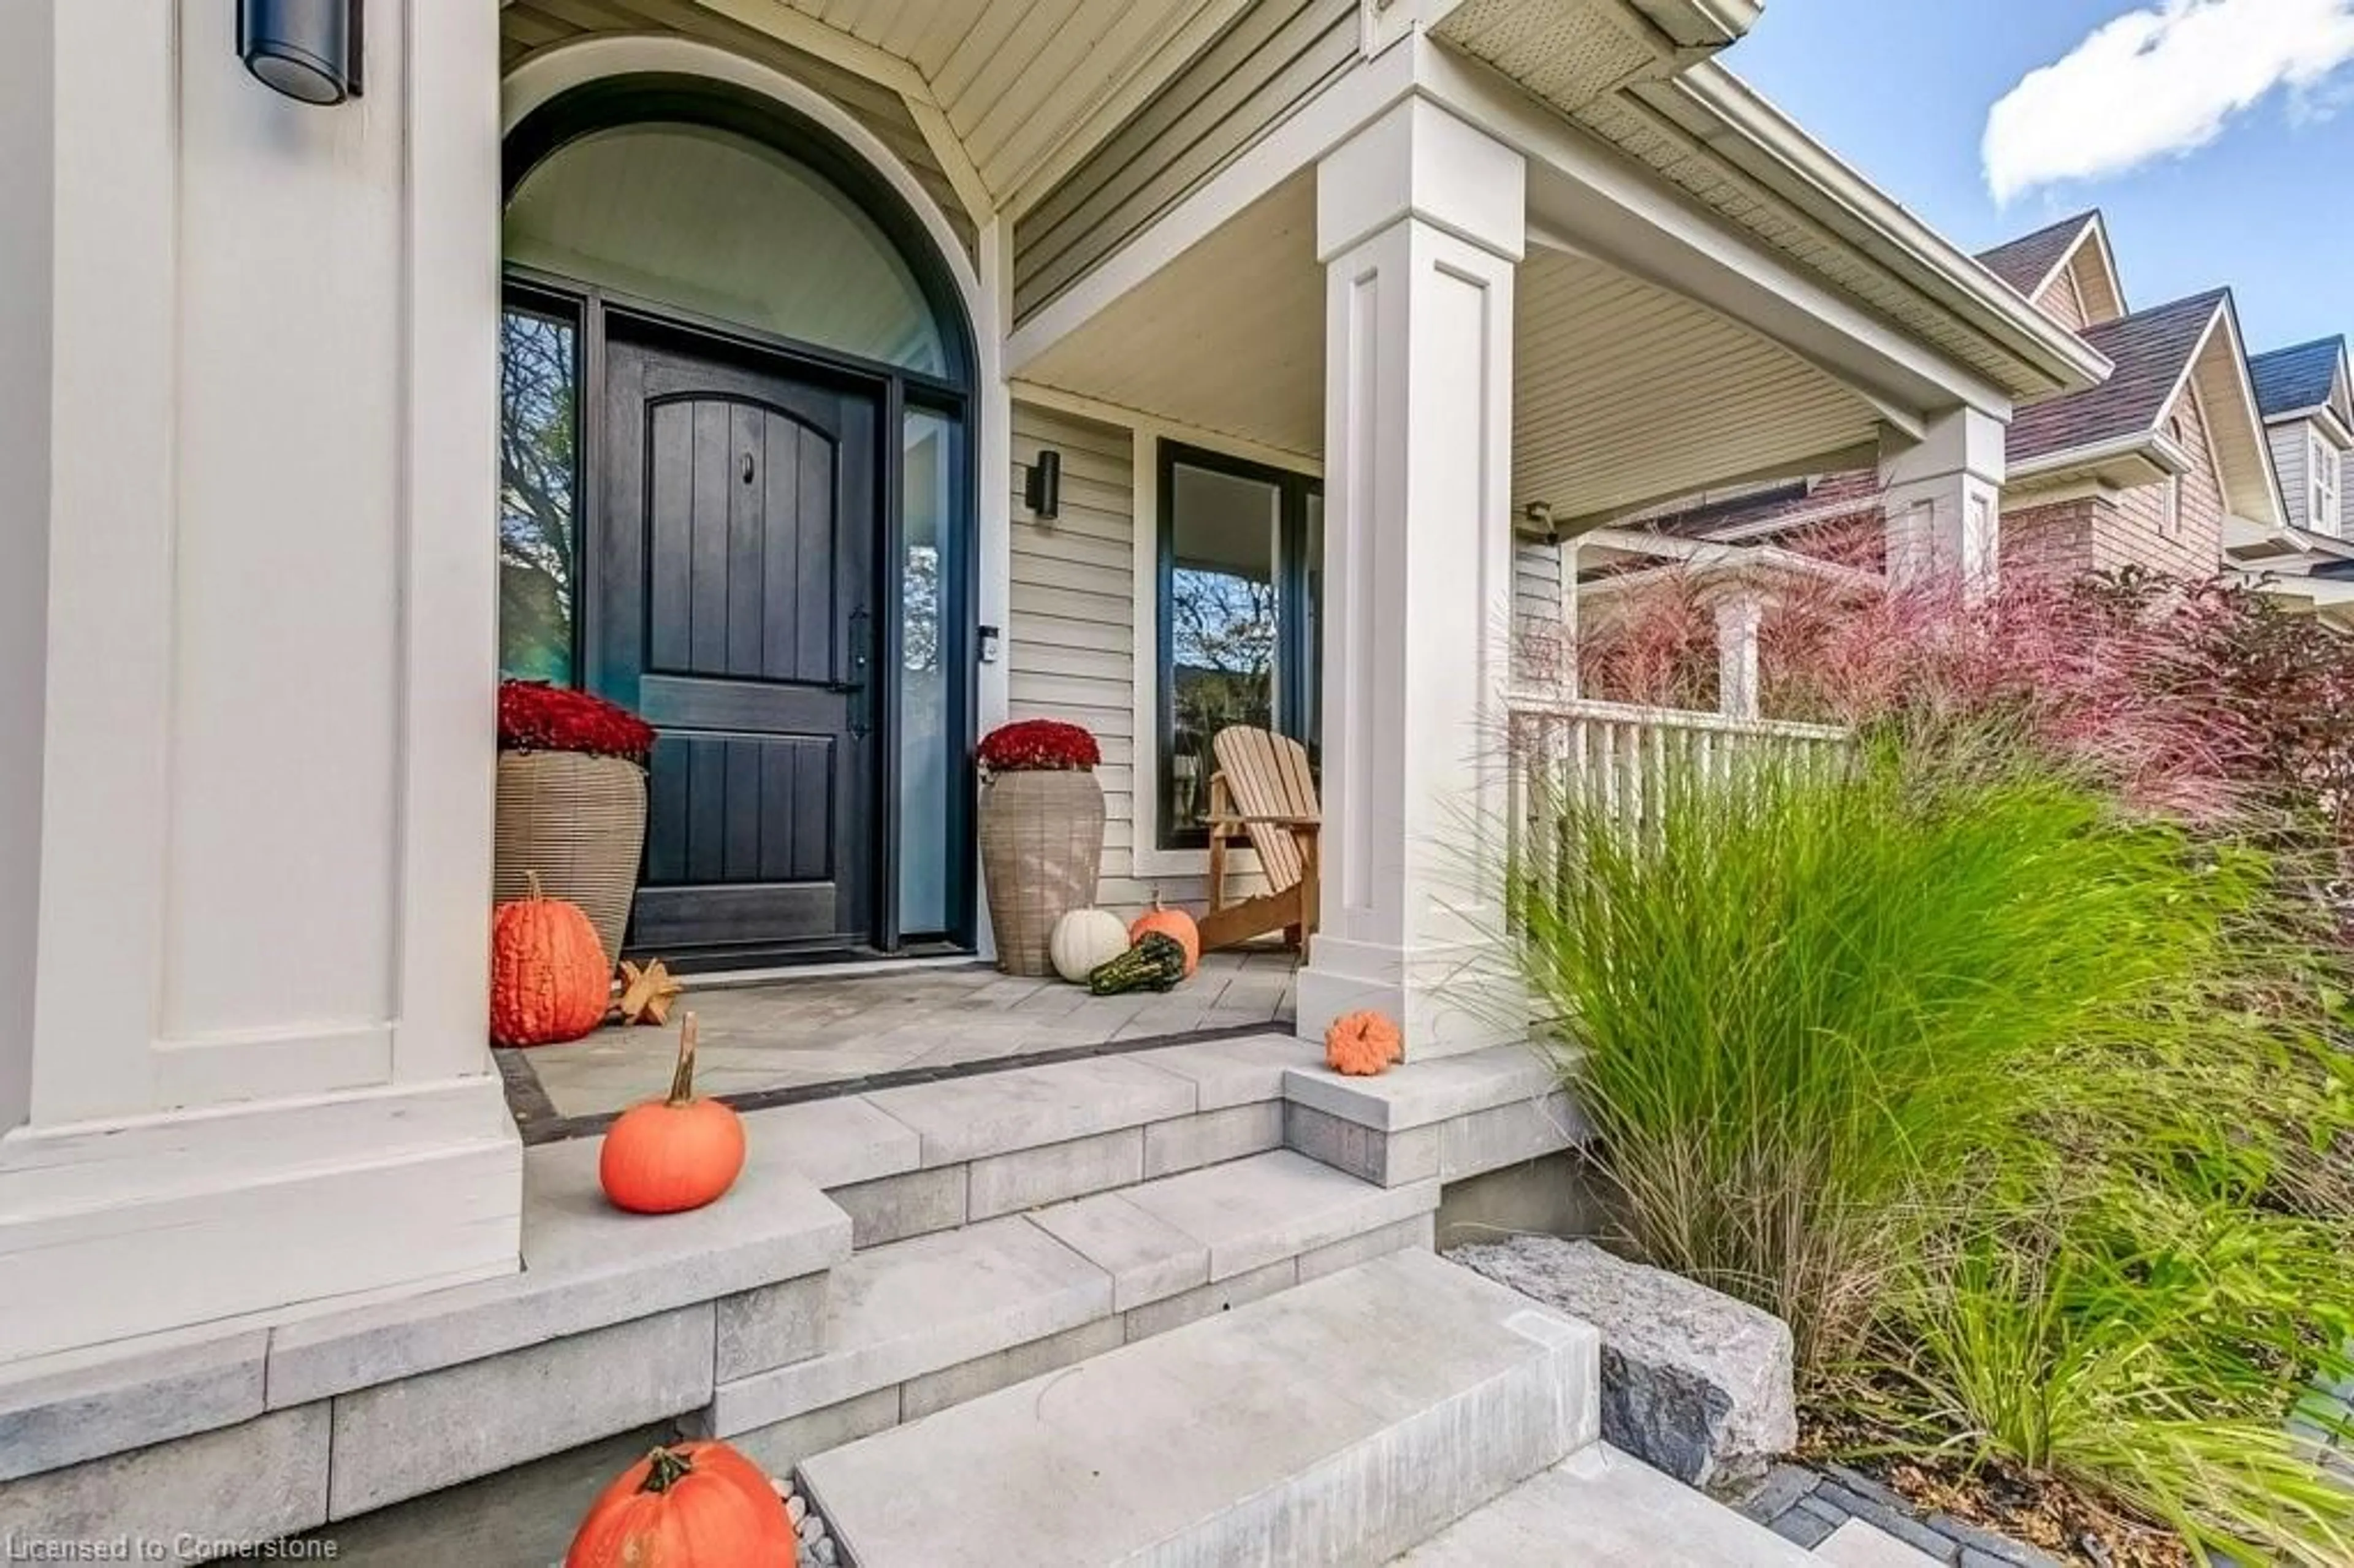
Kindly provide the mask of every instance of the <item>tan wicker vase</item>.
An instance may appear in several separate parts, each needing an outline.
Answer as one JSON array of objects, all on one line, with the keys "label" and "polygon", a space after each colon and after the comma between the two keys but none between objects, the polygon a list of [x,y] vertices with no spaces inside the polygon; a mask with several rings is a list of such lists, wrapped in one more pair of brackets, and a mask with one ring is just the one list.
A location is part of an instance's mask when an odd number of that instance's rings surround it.
[{"label": "tan wicker vase", "polygon": [[493,897],[500,903],[525,896],[526,873],[537,872],[544,894],[579,905],[595,928],[609,963],[618,961],[634,894],[644,842],[647,810],[645,772],[628,760],[573,753],[505,751],[498,758]]},{"label": "tan wicker vase", "polygon": [[981,793],[979,829],[990,911],[1000,968],[1014,975],[1041,976],[1051,972],[1047,946],[1054,926],[1064,913],[1095,903],[1105,833],[1106,812],[1102,790],[1092,772],[1084,770],[1008,771],[991,776]]}]

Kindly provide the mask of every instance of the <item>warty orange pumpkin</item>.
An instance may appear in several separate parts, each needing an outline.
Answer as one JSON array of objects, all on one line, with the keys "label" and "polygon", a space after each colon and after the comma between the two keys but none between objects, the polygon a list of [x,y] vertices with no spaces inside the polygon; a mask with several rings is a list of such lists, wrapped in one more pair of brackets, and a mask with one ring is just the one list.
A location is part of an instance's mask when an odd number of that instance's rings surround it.
[{"label": "warty orange pumpkin", "polygon": [[528,874],[526,896],[496,906],[493,921],[491,1033],[496,1044],[524,1046],[578,1039],[598,1026],[609,1005],[611,966],[586,914],[574,903],[543,896],[536,874]]},{"label": "warty orange pumpkin", "polygon": [[799,1542],[785,1509],[757,1465],[723,1442],[686,1442],[656,1448],[620,1476],[589,1507],[565,1558],[565,1568],[795,1568]]},{"label": "warty orange pumpkin", "polygon": [[1201,939],[1198,927],[1193,916],[1183,910],[1164,907],[1156,894],[1152,907],[1135,920],[1129,927],[1130,946],[1140,942],[1146,934],[1156,932],[1168,936],[1179,943],[1185,955],[1184,975],[1190,979],[1198,969],[1201,958]]},{"label": "warty orange pumpkin", "polygon": [[695,1097],[693,1080],[697,1023],[692,1012],[683,1016],[680,1046],[669,1097],[641,1103],[621,1113],[608,1131],[599,1156],[599,1183],[610,1201],[627,1212],[666,1214],[702,1207],[723,1194],[739,1175],[747,1154],[742,1121],[733,1108],[721,1102]]},{"label": "warty orange pumpkin", "polygon": [[1328,1066],[1344,1075],[1375,1076],[1401,1057],[1402,1035],[1398,1024],[1376,1011],[1360,1011],[1340,1016],[1327,1029],[1325,1040]]}]

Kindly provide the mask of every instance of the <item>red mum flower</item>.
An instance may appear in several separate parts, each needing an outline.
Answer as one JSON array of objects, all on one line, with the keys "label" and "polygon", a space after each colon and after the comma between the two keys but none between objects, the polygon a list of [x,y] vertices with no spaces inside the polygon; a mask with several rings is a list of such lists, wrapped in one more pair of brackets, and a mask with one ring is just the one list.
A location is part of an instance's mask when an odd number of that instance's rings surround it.
[{"label": "red mum flower", "polygon": [[991,772],[1091,769],[1101,762],[1099,747],[1092,735],[1081,726],[1057,720],[1024,720],[1002,726],[984,737],[978,751],[981,766]]},{"label": "red mum flower", "polygon": [[503,681],[499,695],[499,744],[502,750],[571,752],[619,758],[645,766],[655,737],[654,728],[623,708],[588,693],[528,682]]}]

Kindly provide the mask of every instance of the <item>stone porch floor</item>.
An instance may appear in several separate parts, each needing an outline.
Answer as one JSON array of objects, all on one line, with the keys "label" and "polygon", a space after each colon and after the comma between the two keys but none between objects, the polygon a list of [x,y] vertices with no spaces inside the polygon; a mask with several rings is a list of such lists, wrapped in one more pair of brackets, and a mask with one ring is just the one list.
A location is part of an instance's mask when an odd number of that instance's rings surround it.
[{"label": "stone porch floor", "polygon": [[512,1108],[532,1142],[588,1129],[620,1108],[662,1092],[670,1076],[679,1010],[691,1008],[699,1016],[698,1087],[710,1095],[762,1105],[955,1075],[997,1062],[1046,1060],[1210,1033],[1262,1031],[1293,1017],[1292,975],[1298,955],[1272,948],[1207,954],[1195,976],[1168,993],[1097,997],[1061,980],[1011,977],[981,963],[732,984],[688,980],[667,1028],[608,1026],[577,1043],[497,1052]]}]

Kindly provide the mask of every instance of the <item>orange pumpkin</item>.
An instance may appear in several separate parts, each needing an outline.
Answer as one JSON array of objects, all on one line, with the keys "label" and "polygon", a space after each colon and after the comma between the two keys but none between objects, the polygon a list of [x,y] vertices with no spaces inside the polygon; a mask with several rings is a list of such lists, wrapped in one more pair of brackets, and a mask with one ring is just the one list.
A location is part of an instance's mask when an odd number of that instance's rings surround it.
[{"label": "orange pumpkin", "polygon": [[1198,927],[1193,916],[1182,910],[1163,907],[1156,895],[1152,907],[1132,923],[1129,928],[1129,942],[1133,947],[1147,934],[1157,932],[1167,936],[1178,942],[1185,956],[1184,974],[1189,979],[1197,971],[1201,958],[1201,941]]},{"label": "orange pumpkin", "polygon": [[611,966],[586,914],[573,903],[542,896],[536,874],[528,874],[526,896],[496,906],[493,922],[491,1032],[494,1043],[506,1046],[524,1046],[577,1039],[599,1026],[609,1006]]},{"label": "orange pumpkin", "polygon": [[720,1442],[687,1442],[656,1448],[620,1476],[592,1504],[564,1558],[567,1568],[795,1568],[799,1543],[785,1508],[758,1467],[737,1450]]},{"label": "orange pumpkin", "polygon": [[746,1158],[746,1139],[740,1117],[726,1103],[695,1097],[693,1080],[696,1030],[695,1014],[687,1012],[682,1022],[681,1043],[669,1097],[644,1102],[625,1110],[608,1130],[599,1156],[599,1182],[610,1201],[623,1210],[643,1213],[671,1213],[702,1207],[724,1194],[740,1172]]},{"label": "orange pumpkin", "polygon": [[1371,1076],[1378,1075],[1402,1056],[1402,1034],[1396,1023],[1379,1012],[1363,1011],[1341,1015],[1327,1028],[1325,1042],[1328,1065],[1343,1075]]}]

